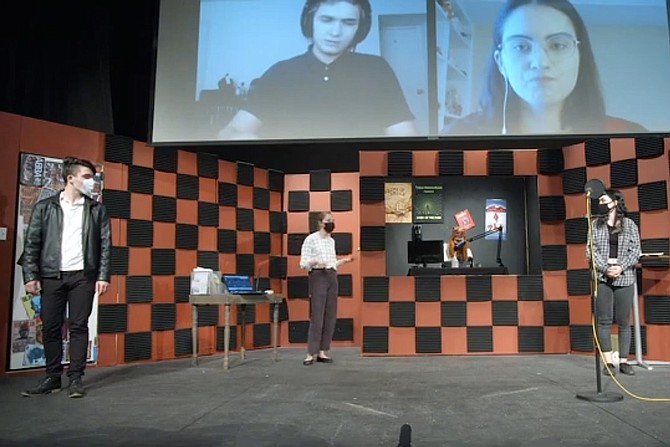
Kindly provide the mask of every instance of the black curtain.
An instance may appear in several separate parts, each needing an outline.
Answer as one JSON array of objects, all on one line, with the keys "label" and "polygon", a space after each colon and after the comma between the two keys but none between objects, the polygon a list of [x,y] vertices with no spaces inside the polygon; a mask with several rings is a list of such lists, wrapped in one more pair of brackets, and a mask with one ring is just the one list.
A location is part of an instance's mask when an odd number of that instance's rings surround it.
[{"label": "black curtain", "polygon": [[12,3],[13,13],[4,12],[2,22],[2,53],[5,59],[4,69],[0,69],[0,110],[46,120],[108,133],[115,133],[146,141],[149,109],[151,69],[153,62],[153,36],[158,0],[150,0],[129,4],[107,0],[85,1],[80,0],[59,2],[26,0]]}]

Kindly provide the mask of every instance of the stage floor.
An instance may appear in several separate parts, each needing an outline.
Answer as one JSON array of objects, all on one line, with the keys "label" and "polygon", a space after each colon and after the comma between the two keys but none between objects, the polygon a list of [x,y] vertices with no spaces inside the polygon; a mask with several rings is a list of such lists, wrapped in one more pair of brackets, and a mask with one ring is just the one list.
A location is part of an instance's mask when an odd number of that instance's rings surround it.
[{"label": "stage floor", "polygon": [[[670,403],[644,402],[626,395],[622,402],[599,404],[577,399],[576,393],[596,391],[593,356],[559,355],[449,357],[445,356],[361,358],[358,348],[335,349],[332,353],[335,363],[302,366],[303,349],[280,349],[280,362],[272,362],[272,350],[250,351],[242,362],[236,352],[231,355],[231,370],[222,370],[222,356],[202,357],[198,367],[191,367],[190,359],[88,369],[84,381],[89,395],[83,399],[67,399],[67,392],[35,398],[21,398],[20,391],[33,385],[41,376],[11,376],[0,379],[0,445],[5,446],[320,446],[397,446],[401,426],[407,422],[412,428],[412,446],[670,446]],[[647,397],[670,397],[670,366],[658,366],[649,371],[636,367],[636,377],[616,375],[632,392]],[[619,391],[611,379],[603,377],[603,391]]]}]

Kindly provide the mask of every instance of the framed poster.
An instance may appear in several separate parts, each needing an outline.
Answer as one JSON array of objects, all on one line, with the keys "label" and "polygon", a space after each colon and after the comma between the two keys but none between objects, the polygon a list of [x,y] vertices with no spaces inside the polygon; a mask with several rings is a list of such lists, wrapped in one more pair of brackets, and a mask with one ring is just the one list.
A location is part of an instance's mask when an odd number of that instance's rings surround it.
[{"label": "framed poster", "polygon": [[385,223],[412,223],[412,183],[396,183],[390,182],[385,184]]},{"label": "framed poster", "polygon": [[[12,318],[10,340],[10,353],[9,370],[15,370],[45,366],[46,361],[42,337],[42,324],[40,315],[41,305],[41,296],[26,293],[23,280],[22,268],[15,262],[12,306]],[[63,175],[63,160],[34,154],[22,153],[20,157],[17,220],[15,261],[19,259],[23,251],[25,236],[34,204],[59,193],[65,186]],[[97,361],[97,294],[94,298],[93,308],[89,321],[89,340],[87,356],[88,361]],[[92,199],[102,202],[103,177],[102,166],[98,164],[95,178],[95,184]],[[69,334],[66,321],[63,328],[63,345],[64,353],[69,353]],[[69,363],[69,358],[64,354],[63,363]]]},{"label": "framed poster", "polygon": [[414,187],[414,223],[443,223],[443,186],[432,184],[421,185],[415,184]]},{"label": "framed poster", "polygon": [[[494,230],[502,225],[502,240],[507,240],[507,201],[503,199],[486,199],[485,219],[486,231]],[[486,240],[497,240],[499,236],[498,232],[486,236]]]}]

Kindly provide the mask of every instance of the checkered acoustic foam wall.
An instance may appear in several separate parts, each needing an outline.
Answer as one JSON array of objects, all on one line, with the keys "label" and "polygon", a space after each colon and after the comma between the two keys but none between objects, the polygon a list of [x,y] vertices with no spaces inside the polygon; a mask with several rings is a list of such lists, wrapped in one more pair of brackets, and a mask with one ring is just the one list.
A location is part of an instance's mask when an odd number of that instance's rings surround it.
[{"label": "checkered acoustic foam wall", "polygon": [[[106,135],[104,198],[112,221],[112,279],[110,292],[101,298],[99,309],[99,364],[104,366],[142,360],[172,359],[191,354],[191,306],[188,302],[191,269],[198,266],[228,273],[245,273],[259,277],[263,286],[282,293],[286,264],[282,246],[286,225],[286,214],[283,210],[283,172],[261,169],[248,164],[222,161],[208,154],[150,147],[122,137]],[[198,354],[209,354],[223,350],[223,309],[217,305],[200,308]],[[271,310],[269,305],[258,305],[254,312],[247,312],[246,349],[269,345]],[[231,348],[239,348],[240,328],[232,331]],[[281,307],[282,327],[288,318],[285,302]],[[233,321],[237,321],[236,309],[233,309]]]},{"label": "checkered acoustic foam wall", "polygon": [[[669,220],[667,201],[669,170],[667,139],[600,139],[564,148],[550,148],[533,151],[413,151],[402,169],[411,171],[414,176],[465,175],[509,175],[536,176],[539,196],[542,275],[478,277],[442,277],[427,285],[422,277],[385,277],[385,250],[378,236],[384,232],[383,182],[388,174],[399,169],[397,158],[408,159],[407,153],[360,152],[360,166],[366,167],[359,180],[361,199],[365,205],[365,213],[361,215],[362,335],[363,355],[502,353],[554,353],[592,351],[589,272],[585,257],[586,231],[584,185],[589,178],[600,178],[606,185],[623,189],[632,219],[640,223],[643,251],[668,251]],[[639,288],[645,306],[642,318],[642,346],[650,358],[670,359],[670,352],[663,341],[669,337],[670,277],[667,260],[644,260]]]},{"label": "checkered acoustic foam wall", "polygon": [[[325,211],[332,211],[336,226],[333,236],[338,257],[353,256],[358,259],[359,217],[359,173],[332,173],[328,170],[315,170],[305,174],[285,175],[285,197],[287,213],[287,233],[285,243],[287,258],[287,277],[285,290],[288,298],[288,309],[290,317],[288,336],[287,343],[301,346],[306,344],[309,325],[310,305],[307,273],[299,268],[301,247],[305,237],[317,229],[318,213]],[[360,346],[360,336],[358,330],[360,294],[358,267],[360,261],[356,259],[353,263],[341,266],[338,272],[339,297],[338,302],[338,314],[333,346]]]}]

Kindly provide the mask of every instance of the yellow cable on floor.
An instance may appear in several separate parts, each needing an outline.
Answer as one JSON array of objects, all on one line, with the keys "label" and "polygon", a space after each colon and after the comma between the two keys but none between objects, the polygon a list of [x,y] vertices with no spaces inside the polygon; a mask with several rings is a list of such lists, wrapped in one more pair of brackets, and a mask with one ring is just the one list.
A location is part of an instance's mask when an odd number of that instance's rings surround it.
[{"label": "yellow cable on floor", "polygon": [[[602,361],[606,369],[610,372],[610,376],[617,386],[625,393],[631,397],[642,401],[651,402],[670,402],[670,398],[650,397],[644,397],[636,394],[630,391],[620,382],[617,379],[610,369],[604,357],[597,334],[595,319],[592,315],[592,328],[595,342]],[[598,375],[602,372],[598,371]]]}]

